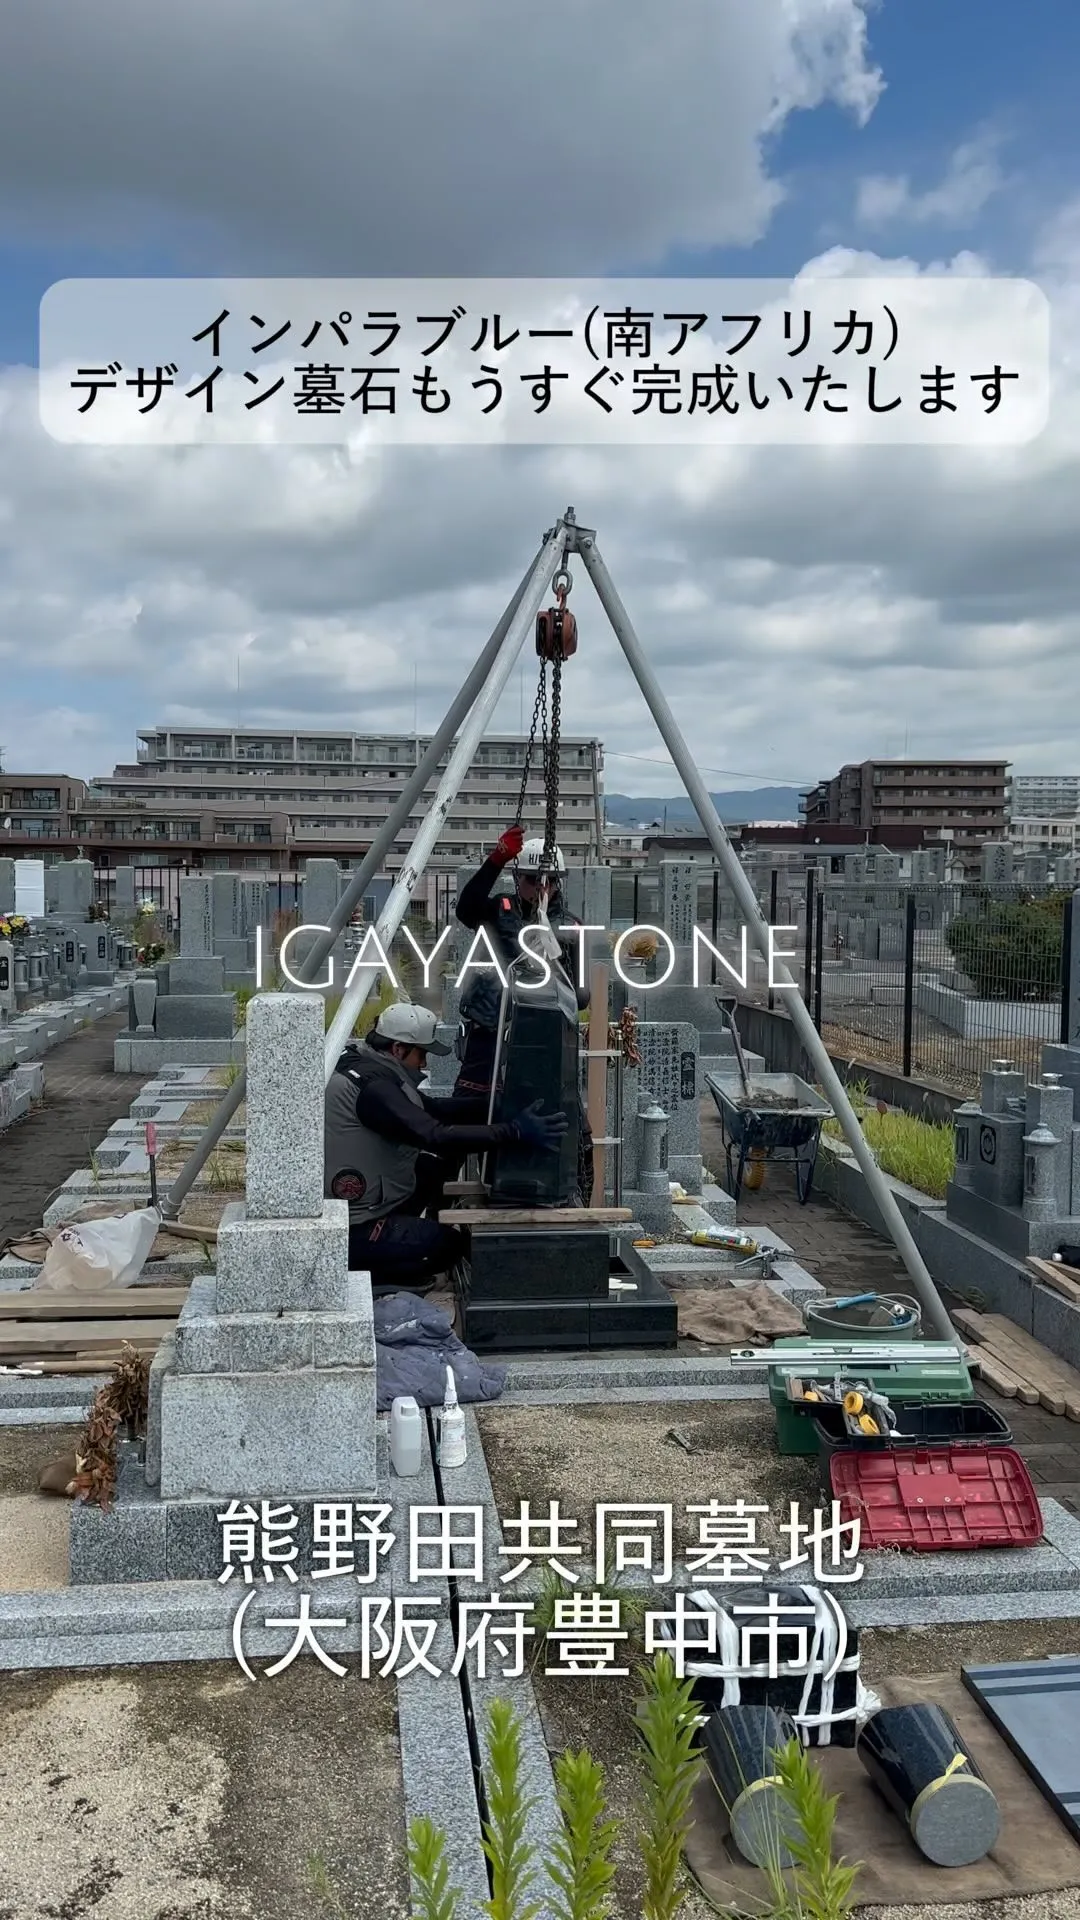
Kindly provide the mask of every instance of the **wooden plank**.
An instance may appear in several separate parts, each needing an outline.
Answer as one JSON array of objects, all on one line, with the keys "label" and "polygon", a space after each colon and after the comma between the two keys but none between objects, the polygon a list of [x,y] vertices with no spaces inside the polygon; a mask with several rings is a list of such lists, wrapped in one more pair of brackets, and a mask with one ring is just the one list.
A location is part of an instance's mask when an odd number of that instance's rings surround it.
[{"label": "wooden plank", "polygon": [[1030,1256],[1026,1264],[1040,1282],[1074,1304],[1080,1305],[1080,1274],[1057,1263]]},{"label": "wooden plank", "polygon": [[630,1222],[633,1217],[631,1209],[619,1207],[591,1207],[586,1208],[514,1209],[476,1209],[442,1210],[438,1216],[440,1223],[460,1227],[489,1227],[501,1230],[517,1227],[579,1227]]},{"label": "wooden plank", "polygon": [[133,1344],[159,1342],[176,1324],[175,1318],[154,1321],[109,1322],[104,1320],[84,1322],[61,1322],[8,1326],[0,1330],[0,1354],[27,1354],[33,1352],[72,1352],[106,1347],[116,1349],[123,1341]]},{"label": "wooden plank", "polygon": [[454,1198],[482,1200],[487,1197],[490,1190],[486,1184],[479,1180],[459,1180],[446,1182],[444,1188],[445,1194]]},{"label": "wooden plank", "polygon": [[981,1338],[990,1351],[1006,1366],[1037,1390],[1039,1403],[1052,1413],[1080,1420],[1080,1372],[1053,1356],[1032,1337],[1003,1316],[982,1316],[983,1324]]},{"label": "wooden plank", "polygon": [[1015,1375],[998,1363],[990,1356],[972,1361],[972,1369],[982,1381],[995,1392],[1008,1399],[1018,1398],[1020,1384]]},{"label": "wooden plank", "polygon": [[984,1379],[993,1390],[1004,1393],[1005,1397],[1018,1399],[1022,1404],[1033,1406],[1039,1404],[1039,1393],[1037,1388],[1004,1364],[997,1355],[986,1349],[980,1349],[978,1356],[973,1356],[970,1369]]},{"label": "wooden plank", "polygon": [[63,1293],[36,1289],[11,1295],[0,1295],[0,1322],[23,1322],[144,1318],[166,1315],[175,1318],[188,1298],[189,1287],[152,1287],[146,1286],[99,1293]]},{"label": "wooden plank", "polygon": [[1021,1357],[1029,1361],[1033,1370],[1032,1377],[1041,1374],[1051,1378],[1080,1396],[1080,1372],[1051,1353],[1039,1342],[1003,1315],[986,1316],[986,1341],[995,1346],[1009,1345]]},{"label": "wooden plank", "polygon": [[957,1309],[952,1311],[951,1319],[969,1339],[979,1342],[984,1339],[983,1324],[986,1317],[970,1309]]}]

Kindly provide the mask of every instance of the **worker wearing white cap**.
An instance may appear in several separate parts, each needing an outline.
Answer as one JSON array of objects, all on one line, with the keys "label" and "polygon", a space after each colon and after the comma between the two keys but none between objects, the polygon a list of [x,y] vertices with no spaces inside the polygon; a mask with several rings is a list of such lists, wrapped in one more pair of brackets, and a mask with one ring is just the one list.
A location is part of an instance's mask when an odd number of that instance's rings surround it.
[{"label": "worker wearing white cap", "polygon": [[325,1195],[348,1201],[350,1220],[350,1269],[370,1271],[373,1284],[422,1289],[453,1267],[465,1252],[465,1236],[423,1213],[436,1215],[447,1170],[472,1152],[521,1143],[533,1147],[555,1147],[568,1126],[564,1114],[542,1115],[539,1101],[508,1123],[485,1125],[486,1105],[475,1097],[436,1098],[419,1091],[429,1054],[447,1054],[451,1049],[436,1040],[437,1018],[429,1009],[400,1001],[383,1010],[364,1043],[349,1042],[325,1091]]}]

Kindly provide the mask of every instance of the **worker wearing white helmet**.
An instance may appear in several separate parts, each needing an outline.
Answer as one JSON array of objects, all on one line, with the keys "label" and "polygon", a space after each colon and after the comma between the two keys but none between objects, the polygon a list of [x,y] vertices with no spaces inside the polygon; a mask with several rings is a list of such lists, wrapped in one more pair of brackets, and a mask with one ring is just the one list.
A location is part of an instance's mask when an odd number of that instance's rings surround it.
[{"label": "worker wearing white helmet", "polygon": [[382,1011],[366,1040],[348,1044],[326,1089],[324,1111],[324,1191],[327,1197],[349,1202],[349,1254],[351,1271],[370,1271],[373,1285],[425,1290],[437,1276],[450,1271],[465,1251],[462,1234],[441,1224],[437,1218],[444,1180],[470,1152],[518,1146],[555,1149],[568,1124],[564,1114],[541,1112],[539,1102],[500,1124],[488,1125],[485,1105],[474,1098],[435,1098],[420,1090],[428,1055],[448,1054],[450,1049],[436,1038],[438,1019],[433,1012],[408,1002],[397,1002]]},{"label": "worker wearing white helmet", "polygon": [[[565,908],[560,885],[567,864],[559,847],[548,852],[543,838],[525,839],[521,826],[517,823],[503,834],[479,869],[463,887],[456,904],[457,919],[473,933],[485,926],[506,967],[522,957],[519,936],[524,926],[536,921],[541,903],[555,936],[580,924]],[[475,973],[461,1001],[462,1033],[459,1048],[461,1067],[455,1087],[456,1094],[488,1097],[493,1080],[501,987],[491,972]],[[589,991],[578,984],[577,939],[567,945],[564,969],[581,1011],[589,1006]],[[586,1205],[591,1195],[592,1167],[591,1138],[582,1114],[580,1187]],[[512,870],[512,885],[500,884],[508,868]]]}]

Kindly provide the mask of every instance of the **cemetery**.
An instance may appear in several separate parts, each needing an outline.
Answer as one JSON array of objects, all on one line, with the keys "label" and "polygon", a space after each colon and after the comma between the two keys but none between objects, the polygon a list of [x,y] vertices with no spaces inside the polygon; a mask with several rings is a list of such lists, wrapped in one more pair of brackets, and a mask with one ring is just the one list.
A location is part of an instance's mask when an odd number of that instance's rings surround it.
[{"label": "cemetery", "polygon": [[[771,1862],[795,1878],[824,1790],[839,1795],[838,1825],[814,1828],[837,1920],[840,1853],[858,1862],[855,1903],[925,1910],[1080,1891],[1076,1796],[1080,1519],[1038,1490],[1008,1422],[980,1391],[1080,1422],[1080,1276],[1080,1044],[1049,1042],[1036,1084],[1002,1058],[956,1117],[956,1172],[943,1205],[884,1177],[790,974],[789,1016],[816,1069],[812,1087],[745,1047],[725,989],[693,985],[694,862],[663,863],[660,916],[675,962],[663,980],[647,955],[630,984],[612,968],[610,871],[583,866],[562,876],[567,908],[590,927],[587,1010],[560,979],[531,995],[514,979],[501,990],[490,1111],[513,1117],[537,1098],[568,1116],[565,1143],[475,1150],[445,1187],[437,1218],[464,1234],[467,1251],[430,1289],[379,1288],[350,1255],[350,1201],[326,1192],[326,1088],[344,1045],[389,1000],[376,963],[333,994],[308,983],[348,973],[353,911],[386,845],[377,838],[357,873],[309,862],[293,984],[257,984],[269,916],[264,882],[220,873],[181,881],[178,951],[137,966],[138,948],[89,919],[82,874],[59,875],[23,998],[0,1017],[0,1052],[28,1011],[106,992],[126,1014],[115,1069],[145,1077],[128,1111],[45,1207],[40,1230],[0,1255],[0,1680],[28,1688],[9,1787],[18,1832],[33,1833],[67,1714],[69,1772],[113,1777],[86,1728],[112,1725],[145,1775],[144,1815],[160,1826],[159,1909],[202,1897],[206,1913],[490,1915],[512,1851],[540,1920],[563,1914],[550,1866],[584,1872],[567,1839],[598,1778],[569,1749],[593,1756],[618,1833],[590,1837],[587,1860],[613,1873],[614,1913],[637,1915],[661,1860],[684,1914],[784,1915]],[[450,739],[443,786],[376,924],[389,951],[500,685],[540,615],[556,683],[564,663],[566,562],[582,558],[765,963],[768,928],[587,530],[568,512],[551,533],[385,826],[390,840]],[[800,1207],[818,1178],[889,1237],[908,1275],[903,1294],[834,1295],[761,1216],[780,1184],[770,1158],[813,1150],[796,1183]],[[463,992],[445,976],[423,996],[442,1044],[416,1097],[434,1113],[456,1082]],[[59,1912],[87,1912],[86,1847],[61,1849]],[[150,1734],[169,1729],[185,1784],[169,1804]],[[250,1823],[243,1858],[225,1858],[217,1838],[224,1806]],[[894,876],[875,876],[876,949],[889,948]],[[288,1783],[293,1806],[274,1836],[280,1872],[253,1863]],[[770,1665],[739,1614],[769,1615],[783,1650]],[[592,1192],[579,1188],[582,1114],[592,1135]],[[1046,1357],[1038,1387],[1024,1370],[1023,1338]],[[740,1127],[735,1170],[715,1146]],[[978,1306],[950,1311],[935,1283]]]}]

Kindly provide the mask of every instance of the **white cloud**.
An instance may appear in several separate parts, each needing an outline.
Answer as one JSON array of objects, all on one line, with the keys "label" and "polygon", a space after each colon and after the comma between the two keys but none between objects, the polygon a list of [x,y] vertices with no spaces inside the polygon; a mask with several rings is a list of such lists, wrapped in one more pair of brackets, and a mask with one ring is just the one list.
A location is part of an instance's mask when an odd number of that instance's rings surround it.
[{"label": "white cloud", "polygon": [[566,274],[661,260],[672,247],[750,242],[761,234],[779,195],[762,161],[761,140],[790,114],[831,100],[865,121],[882,86],[867,58],[865,0],[545,0],[456,0],[440,9],[427,0],[227,0],[187,0],[179,8],[157,0],[38,0],[20,10],[15,48],[0,68],[0,211],[9,229],[126,244],[181,226],[204,271],[447,274],[495,272]]},{"label": "white cloud", "polygon": [[999,157],[1000,142],[996,135],[983,134],[957,147],[939,184],[919,192],[913,186],[909,174],[864,176],[858,183],[855,211],[858,223],[876,230],[902,223],[960,228],[973,221],[1006,181]]},{"label": "white cloud", "polygon": [[[1050,429],[1028,448],[982,449],[623,451],[572,448],[382,452],[365,461],[295,449],[79,449],[52,443],[38,426],[32,376],[9,370],[0,384],[0,537],[9,554],[0,592],[5,708],[1,732],[13,767],[57,761],[84,775],[131,758],[136,724],[233,719],[240,655],[244,724],[411,728],[416,667],[421,727],[436,723],[508,598],[543,530],[571,500],[599,544],[700,764],[795,782],[828,773],[844,760],[898,748],[906,732],[913,751],[1001,754],[1030,769],[1072,765],[1071,716],[1080,704],[1080,581],[1074,505],[1080,483],[1077,369],[1060,363]],[[620,791],[675,791],[662,769],[614,757],[663,753],[580,565],[573,599],[582,645],[566,676],[565,727],[602,736],[612,756],[609,784]],[[1058,313],[1076,301],[1080,280],[1075,221],[1063,213],[1039,241],[1043,281]],[[836,249],[824,264],[832,274],[917,271],[916,264]],[[96,735],[42,719],[59,701],[98,717]],[[496,724],[517,731],[523,691],[516,673]],[[522,656],[527,722],[536,660],[528,644]],[[941,265],[969,273],[970,255]]]},{"label": "white cloud", "polygon": [[[132,757],[137,724],[232,720],[240,655],[245,724],[410,728],[416,667],[421,728],[440,718],[551,520],[572,500],[602,550],[702,769],[745,769],[757,782],[811,779],[909,737],[913,751],[1000,753],[1033,770],[1075,765],[1072,718],[1080,706],[1080,575],[1074,519],[1080,480],[1080,379],[1064,327],[1054,326],[1060,373],[1049,431],[1020,450],[653,451],[576,448],[381,452],[364,459],[303,449],[72,449],[44,436],[28,371],[0,372],[0,731],[10,767],[96,774]],[[864,121],[881,88],[867,58],[864,8],[853,0],[594,0],[590,6],[479,0],[357,8],[354,0],[194,0],[176,10],[150,0],[38,0],[19,14],[19,55],[0,72],[0,226],[38,221],[39,236],[143,234],[186,222],[194,272],[575,273],[659,260],[675,245],[753,240],[778,198],[760,143],[786,116],[830,98]],[[573,599],[582,645],[566,675],[565,727],[605,739],[612,788],[674,793],[653,728],[580,566]],[[879,193],[879,210],[920,208],[924,226],[984,203],[994,156],[967,151],[936,189]],[[1060,316],[1080,313],[1080,212],[1074,206],[1040,237],[1035,261]],[[838,276],[925,271],[925,264],[838,247],[811,268]],[[516,673],[496,724],[517,730],[522,685]],[[965,252],[941,259],[937,270],[970,275],[981,263]]]}]

